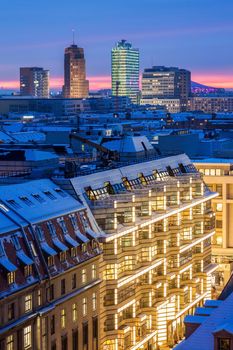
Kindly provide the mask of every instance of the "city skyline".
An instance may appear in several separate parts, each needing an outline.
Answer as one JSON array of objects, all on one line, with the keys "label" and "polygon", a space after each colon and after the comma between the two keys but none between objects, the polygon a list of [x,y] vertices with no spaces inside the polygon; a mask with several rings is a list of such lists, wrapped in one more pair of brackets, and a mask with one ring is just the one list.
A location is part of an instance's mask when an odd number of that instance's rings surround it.
[{"label": "city skyline", "polygon": [[[26,0],[14,4],[17,11],[12,11],[12,4],[3,3],[0,18],[0,23],[1,32],[6,34],[0,37],[0,44],[3,49],[1,53],[0,64],[0,87],[9,88],[19,88],[18,74],[20,66],[41,66],[51,71],[51,88],[61,88],[63,81],[63,49],[72,42],[72,28],[76,31],[76,43],[85,49],[87,66],[87,77],[90,81],[90,90],[111,87],[111,50],[115,43],[123,38],[127,40],[140,49],[141,60],[140,65],[141,71],[154,65],[178,66],[192,71],[193,81],[218,87],[233,88],[233,76],[232,67],[233,47],[231,43],[233,28],[231,21],[231,16],[233,5],[230,0],[226,0],[222,3],[206,0],[204,5],[202,1],[183,1],[162,0],[129,1],[125,3],[121,0],[117,4],[109,3],[104,0],[98,4],[93,1],[78,4],[72,0],[68,8],[65,3],[55,7],[55,2],[51,1],[49,5],[43,0],[38,7]],[[36,12],[38,21],[34,21]],[[43,18],[43,22],[38,19]]]}]

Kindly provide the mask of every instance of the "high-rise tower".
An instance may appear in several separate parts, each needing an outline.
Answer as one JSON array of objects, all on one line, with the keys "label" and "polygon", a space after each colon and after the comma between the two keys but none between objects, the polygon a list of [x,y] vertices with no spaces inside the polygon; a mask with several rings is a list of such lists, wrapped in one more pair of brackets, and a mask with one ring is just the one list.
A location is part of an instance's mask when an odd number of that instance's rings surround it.
[{"label": "high-rise tower", "polygon": [[113,96],[128,96],[132,101],[132,102],[136,103],[138,99],[139,89],[139,50],[132,47],[132,45],[125,40],[121,40],[112,50],[111,58],[112,68],[112,92]]},{"label": "high-rise tower", "polygon": [[20,69],[20,94],[23,96],[31,96],[35,97],[48,98],[49,96],[49,71],[42,68],[36,67],[23,67],[21,68]]},{"label": "high-rise tower", "polygon": [[84,98],[88,97],[89,93],[89,83],[86,79],[86,64],[84,54],[84,49],[79,47],[73,43],[71,46],[65,49],[64,66],[64,81],[63,94],[65,98]]}]

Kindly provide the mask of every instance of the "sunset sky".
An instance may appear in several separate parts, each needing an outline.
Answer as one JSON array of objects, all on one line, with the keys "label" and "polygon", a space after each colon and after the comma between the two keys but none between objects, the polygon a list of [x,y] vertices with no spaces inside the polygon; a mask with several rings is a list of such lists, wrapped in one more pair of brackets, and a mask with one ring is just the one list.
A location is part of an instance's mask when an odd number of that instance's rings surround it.
[{"label": "sunset sky", "polygon": [[192,71],[192,80],[208,85],[229,88],[233,88],[233,24],[232,20],[233,6],[232,0],[96,0],[88,0],[84,1],[72,0],[67,1],[59,0],[13,0],[2,2],[0,14],[0,88],[18,88],[19,66],[40,66],[50,70],[51,80],[51,87],[60,88],[63,82],[63,57],[64,47],[70,44],[72,40],[72,29],[75,29],[77,45],[84,46],[87,64],[87,75],[90,80],[91,90],[110,87],[110,54],[112,46],[120,39],[124,38],[132,42],[134,46],[140,49],[140,59],[141,71],[145,68],[154,65],[161,65],[178,66]]}]

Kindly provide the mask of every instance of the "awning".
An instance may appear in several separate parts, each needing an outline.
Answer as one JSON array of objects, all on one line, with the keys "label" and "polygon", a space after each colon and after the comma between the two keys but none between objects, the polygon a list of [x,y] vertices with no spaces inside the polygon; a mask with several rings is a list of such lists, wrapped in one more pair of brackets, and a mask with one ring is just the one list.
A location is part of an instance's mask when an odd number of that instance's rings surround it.
[{"label": "awning", "polygon": [[29,257],[21,250],[22,251],[17,251],[16,254],[18,258],[19,258],[21,262],[27,266],[27,265],[31,265],[33,264],[33,260]]},{"label": "awning", "polygon": [[41,247],[42,249],[47,255],[52,256],[56,255],[57,253],[53,248],[49,246],[47,242],[41,242]]},{"label": "awning", "polygon": [[5,257],[1,257],[0,260],[0,264],[9,272],[13,272],[17,270],[17,267],[12,263],[10,261],[7,257],[3,256]]},{"label": "awning", "polygon": [[53,242],[56,247],[61,251],[63,252],[68,250],[68,247],[64,244],[57,238],[53,238]]},{"label": "awning", "polygon": [[88,243],[90,240],[84,235],[79,231],[74,232],[76,233],[76,235],[78,238],[79,239],[84,243]]},{"label": "awning", "polygon": [[65,234],[64,237],[66,241],[70,246],[75,247],[79,246],[79,243],[70,236],[71,235]]},{"label": "awning", "polygon": [[96,232],[95,232],[91,229],[86,229],[87,234],[89,235],[94,239],[98,239],[98,236]]}]

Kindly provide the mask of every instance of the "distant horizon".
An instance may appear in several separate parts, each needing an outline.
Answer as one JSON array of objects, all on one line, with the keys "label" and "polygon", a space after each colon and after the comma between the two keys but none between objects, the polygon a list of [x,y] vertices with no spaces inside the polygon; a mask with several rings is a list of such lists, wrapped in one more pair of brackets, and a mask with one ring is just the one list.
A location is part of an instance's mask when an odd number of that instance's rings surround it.
[{"label": "distant horizon", "polygon": [[51,88],[61,88],[63,82],[64,48],[72,44],[73,34],[72,30],[75,29],[75,43],[84,49],[85,53],[87,75],[90,81],[90,90],[96,90],[110,87],[111,57],[111,49],[117,42],[123,38],[140,50],[140,70],[154,65],[175,66],[190,70],[192,74],[192,79],[202,84],[220,88],[233,89],[233,46],[232,42],[233,32],[232,14],[233,10],[233,0],[225,0],[221,2],[210,0],[126,0],[119,0],[115,2],[107,0],[96,1],[96,0],[60,2],[41,0],[39,4],[28,0],[14,1],[1,3],[0,20],[0,28],[1,32],[0,41],[1,52],[0,61],[0,86],[7,88],[18,88],[19,67],[28,66],[38,66],[51,71]]},{"label": "distant horizon", "polygon": [[[218,75],[214,76],[204,76],[192,74],[192,81],[200,84],[215,88],[223,88],[227,90],[233,90],[233,77],[231,83],[231,77],[222,80],[223,77]],[[86,77],[89,81],[90,86],[89,87],[90,91],[97,91],[103,89],[111,89],[111,75],[107,76],[98,76]],[[20,86],[19,84],[19,80],[15,80],[1,81],[0,79],[0,90],[8,90],[19,91]],[[62,90],[63,81],[63,77],[50,77],[50,90]]]}]

